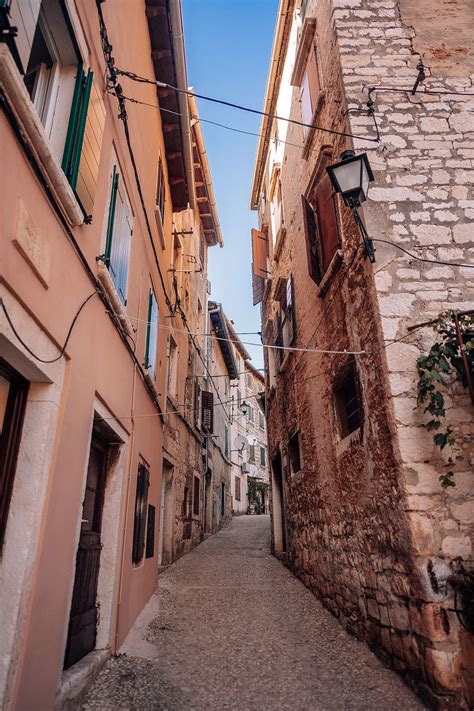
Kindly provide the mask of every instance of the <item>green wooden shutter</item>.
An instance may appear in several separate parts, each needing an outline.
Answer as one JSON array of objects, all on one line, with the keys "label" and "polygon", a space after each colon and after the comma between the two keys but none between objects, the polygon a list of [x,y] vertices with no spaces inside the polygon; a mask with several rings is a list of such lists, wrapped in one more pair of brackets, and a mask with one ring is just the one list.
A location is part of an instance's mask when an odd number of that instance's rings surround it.
[{"label": "green wooden shutter", "polygon": [[132,558],[134,563],[139,563],[143,557],[145,542],[145,536],[147,512],[148,491],[149,485],[149,471],[143,464],[139,464],[137,480],[136,501],[133,540],[133,545]]},{"label": "green wooden shutter", "polygon": [[89,69],[86,76],[80,63],[78,67],[74,92],[62,164],[62,167],[73,189],[76,189],[86,122],[93,77],[93,72]]}]

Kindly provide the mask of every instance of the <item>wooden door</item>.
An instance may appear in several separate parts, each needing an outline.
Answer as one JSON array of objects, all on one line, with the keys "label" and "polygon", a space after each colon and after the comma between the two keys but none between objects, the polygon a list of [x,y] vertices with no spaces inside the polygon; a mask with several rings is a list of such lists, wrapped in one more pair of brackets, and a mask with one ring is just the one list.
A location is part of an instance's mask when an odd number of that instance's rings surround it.
[{"label": "wooden door", "polygon": [[105,481],[107,453],[106,447],[97,436],[93,435],[90,452],[85,493],[82,510],[81,531],[76,561],[76,567],[64,668],[68,668],[78,661],[95,648],[97,620],[96,600],[100,561],[101,541],[101,528]]}]

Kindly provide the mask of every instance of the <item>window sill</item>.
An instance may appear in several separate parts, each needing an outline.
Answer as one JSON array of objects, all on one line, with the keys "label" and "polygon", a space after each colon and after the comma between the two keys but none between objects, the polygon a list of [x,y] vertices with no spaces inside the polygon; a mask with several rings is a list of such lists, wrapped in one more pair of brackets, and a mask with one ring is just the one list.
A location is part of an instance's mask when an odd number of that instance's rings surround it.
[{"label": "window sill", "polygon": [[362,428],[358,426],[358,428],[342,439],[336,443],[336,456],[339,457],[352,446],[361,443],[362,439]]},{"label": "window sill", "polygon": [[47,135],[32,103],[22,78],[6,44],[0,44],[0,83],[9,106],[20,126],[25,140],[33,152],[38,162],[38,166],[49,185],[56,201],[68,222],[72,226],[82,225],[84,221],[84,214],[64,173],[56,156],[52,151]]},{"label": "window sill", "polygon": [[155,381],[155,374],[152,368],[144,368],[144,371],[145,379],[147,383],[153,392],[155,396],[156,400],[157,399],[159,398],[159,394],[156,388]]},{"label": "window sill", "polygon": [[319,285],[318,297],[322,298],[328,290],[332,280],[339,269],[343,262],[343,254],[342,250],[337,250],[332,259]]},{"label": "window sill", "polygon": [[[311,149],[314,137],[318,129],[316,128],[310,128],[304,140],[302,154],[303,159],[307,160],[311,151]],[[317,116],[319,113],[324,103],[325,99],[325,91],[320,91],[315,109],[312,117],[311,124],[314,124]]]},{"label": "window sill", "polygon": [[275,247],[273,253],[273,258],[276,262],[279,259],[281,252],[284,240],[287,232],[286,228],[283,224],[278,231],[275,243]]},{"label": "window sill", "polygon": [[133,329],[124,307],[118,296],[108,270],[106,266],[98,262],[98,278],[104,289],[114,311],[119,319],[123,329],[129,336],[133,336]]}]

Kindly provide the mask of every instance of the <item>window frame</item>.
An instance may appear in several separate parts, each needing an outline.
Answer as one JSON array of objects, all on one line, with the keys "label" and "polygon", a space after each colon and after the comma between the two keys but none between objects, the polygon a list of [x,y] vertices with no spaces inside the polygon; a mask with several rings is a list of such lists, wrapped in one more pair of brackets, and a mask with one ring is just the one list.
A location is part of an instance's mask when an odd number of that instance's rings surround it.
[{"label": "window frame", "polygon": [[[132,247],[133,230],[133,213],[127,189],[115,150],[112,150],[111,171],[108,196],[109,206],[107,214],[104,253],[102,257],[108,271],[116,293],[123,306],[126,308]],[[116,274],[112,265],[112,257],[123,257],[123,251],[126,251],[126,269],[122,282],[119,273],[122,262],[118,261]],[[121,199],[122,206],[120,215],[122,219],[120,226],[116,220],[117,216],[117,196]],[[124,228],[130,230],[127,238],[123,233]],[[121,240],[115,252],[113,252],[119,238]]]},{"label": "window frame", "polygon": [[140,460],[138,466],[135,502],[134,525],[132,543],[132,563],[137,566],[141,563],[144,557],[145,549],[145,539],[147,526],[148,504],[148,497],[150,482],[150,472],[149,468],[144,461]]},{"label": "window frame", "polygon": [[9,384],[7,399],[1,427],[0,440],[0,553],[4,543],[13,489],[25,415],[29,388],[29,382],[17,371],[0,357],[0,374]]},{"label": "window frame", "polygon": [[[362,428],[364,420],[363,400],[357,368],[355,362],[344,368],[339,375],[333,387],[333,393],[335,410],[337,418],[339,435],[341,440],[345,439]],[[351,379],[353,394],[350,400],[346,399],[347,383]],[[355,401],[357,407],[348,416],[348,403]],[[351,426],[348,419],[355,414],[357,415],[355,426]]]},{"label": "window frame", "polygon": [[[145,369],[151,369],[153,373],[153,377],[156,377],[156,362],[158,339],[159,316],[158,305],[154,291],[153,286],[150,286],[149,291],[148,313],[147,324],[145,350],[144,365]],[[153,317],[156,312],[156,319]]]}]

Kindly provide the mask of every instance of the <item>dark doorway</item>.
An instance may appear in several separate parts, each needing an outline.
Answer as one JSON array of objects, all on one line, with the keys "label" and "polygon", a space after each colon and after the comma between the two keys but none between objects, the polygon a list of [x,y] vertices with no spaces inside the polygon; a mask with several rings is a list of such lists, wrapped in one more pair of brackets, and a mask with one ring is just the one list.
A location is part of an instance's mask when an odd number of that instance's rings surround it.
[{"label": "dark doorway", "polygon": [[96,601],[100,562],[101,540],[101,528],[107,461],[107,445],[94,430],[92,437],[89,460],[85,493],[82,509],[82,523],[76,562],[75,577],[64,666],[66,670],[95,648],[97,621],[97,610]]},{"label": "dark doorway", "polygon": [[221,486],[221,517],[224,517],[225,513],[225,485],[222,481]]},{"label": "dark doorway", "polygon": [[273,544],[275,553],[283,553],[287,551],[286,530],[284,515],[284,501],[283,480],[281,454],[277,454],[272,460],[272,494],[273,516]]}]

